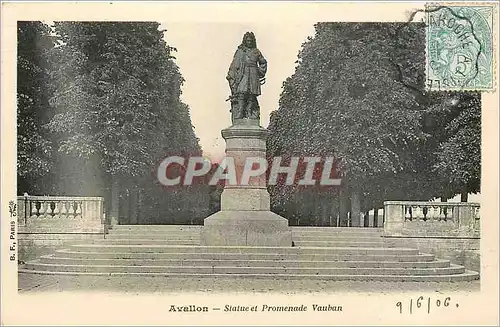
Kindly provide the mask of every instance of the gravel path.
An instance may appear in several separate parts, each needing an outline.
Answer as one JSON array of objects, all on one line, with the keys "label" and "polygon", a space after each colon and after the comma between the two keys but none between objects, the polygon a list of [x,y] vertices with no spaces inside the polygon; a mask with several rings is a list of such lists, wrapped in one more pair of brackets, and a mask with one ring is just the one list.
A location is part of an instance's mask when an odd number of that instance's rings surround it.
[{"label": "gravel path", "polygon": [[24,273],[18,273],[18,290],[22,293],[28,293],[48,291],[55,292],[77,291],[94,292],[117,292],[130,294],[149,293],[183,293],[187,292],[204,293],[279,293],[284,294],[307,293],[311,294],[320,293],[372,292],[377,293],[410,292],[423,291],[432,292],[457,291],[474,292],[480,290],[480,281],[449,283],[387,282],[333,281],[307,280],[286,280],[277,282],[273,279],[261,279],[257,280],[230,278],[178,278],[156,277],[137,277],[95,276],[43,275]]}]

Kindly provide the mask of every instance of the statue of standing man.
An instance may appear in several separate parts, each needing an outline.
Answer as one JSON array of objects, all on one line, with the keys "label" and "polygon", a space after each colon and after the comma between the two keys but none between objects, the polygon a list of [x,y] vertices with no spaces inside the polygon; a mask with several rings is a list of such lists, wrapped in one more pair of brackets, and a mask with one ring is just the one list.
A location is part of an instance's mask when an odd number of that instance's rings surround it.
[{"label": "statue of standing man", "polygon": [[260,51],[257,48],[255,35],[251,32],[246,32],[242,41],[235,53],[226,78],[228,80],[231,91],[230,97],[232,118],[233,124],[235,119],[242,119],[246,118],[253,119],[260,119],[260,109],[257,98],[261,93],[261,86],[265,81],[265,76],[267,69],[267,62]]}]

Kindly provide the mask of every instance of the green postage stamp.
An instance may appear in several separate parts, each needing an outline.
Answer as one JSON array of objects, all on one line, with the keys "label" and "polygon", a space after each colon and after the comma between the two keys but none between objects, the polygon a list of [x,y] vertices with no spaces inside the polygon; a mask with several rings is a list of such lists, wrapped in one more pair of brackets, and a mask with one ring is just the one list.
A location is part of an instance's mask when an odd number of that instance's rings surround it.
[{"label": "green postage stamp", "polygon": [[466,90],[483,91],[490,91],[494,89],[494,52],[493,25],[494,9],[493,5],[483,4],[469,5],[465,3],[460,4],[443,5],[426,6],[426,70],[427,74],[426,83],[427,89],[433,91],[462,91]]}]

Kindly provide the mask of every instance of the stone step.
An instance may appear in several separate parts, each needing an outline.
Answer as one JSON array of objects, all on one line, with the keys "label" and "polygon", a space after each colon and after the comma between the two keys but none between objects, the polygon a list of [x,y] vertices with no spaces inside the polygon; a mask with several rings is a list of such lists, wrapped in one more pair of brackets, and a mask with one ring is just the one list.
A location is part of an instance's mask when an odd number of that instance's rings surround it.
[{"label": "stone step", "polygon": [[[142,229],[136,230],[131,229],[131,230],[124,229],[114,230],[109,230],[107,235],[136,235],[134,234],[144,235],[200,235],[202,231],[202,228],[196,228],[198,229],[191,228],[193,229],[177,230],[146,230]],[[330,232],[316,231],[318,232],[310,231],[295,231],[293,228],[291,229],[292,235],[304,237],[313,237],[316,235],[327,237],[331,236],[346,237],[350,236],[371,237],[382,237],[383,233],[366,232],[360,231]]]},{"label": "stone step", "polygon": [[447,275],[433,275],[419,276],[413,275],[409,276],[405,275],[309,275],[305,274],[301,275],[293,274],[206,274],[196,273],[192,274],[180,273],[133,273],[129,272],[123,273],[119,273],[72,272],[53,272],[37,270],[30,270],[21,268],[18,272],[26,273],[56,275],[82,275],[105,276],[130,276],[151,277],[190,278],[235,278],[239,279],[243,278],[254,279],[292,280],[300,280],[307,279],[337,281],[366,281],[389,282],[453,282],[470,281],[479,279],[479,274],[471,271],[467,271],[461,274]]},{"label": "stone step", "polygon": [[[201,238],[200,231],[188,232],[185,231],[172,233],[170,232],[159,232],[157,231],[149,233],[142,232],[138,233],[133,231],[127,232],[118,232],[114,231],[106,235],[105,239],[111,240],[120,239],[133,239],[156,240],[192,240],[199,243]],[[361,242],[366,241],[370,242],[377,241],[382,241],[385,239],[380,235],[367,235],[363,234],[359,235],[349,234],[331,234],[324,233],[320,234],[310,234],[300,235],[292,234],[292,238],[294,242],[299,241],[346,241]]]},{"label": "stone step", "polygon": [[119,276],[154,276],[196,278],[206,277],[217,278],[252,278],[336,280],[395,281],[460,281],[479,279],[478,273],[466,271],[464,267],[451,264],[448,260],[435,260],[433,255],[419,253],[417,249],[389,247],[383,236],[382,228],[291,227],[295,247],[199,246],[202,225],[117,225],[111,229],[105,239],[95,239],[92,243],[68,245],[68,249],[56,251],[53,255],[46,256],[23,265],[19,271],[44,274],[94,275]]},{"label": "stone step", "polygon": [[379,228],[292,227],[290,228],[295,247],[199,246],[202,225],[120,225],[112,227],[105,239],[95,239],[91,243],[68,245],[68,249],[56,251],[53,255],[43,256],[39,259],[23,265],[20,270],[31,273],[50,274],[125,276],[154,276],[198,278],[204,277],[219,278],[252,278],[336,280],[404,281],[462,281],[478,279],[478,273],[466,271],[464,267],[451,264],[448,260],[435,260],[434,255],[420,254],[417,249],[389,247],[383,236],[383,230]]},{"label": "stone step", "polygon": [[154,239],[126,239],[109,238],[105,239],[100,239],[94,240],[88,243],[95,244],[100,244],[105,245],[109,244],[116,245],[200,245],[200,240],[198,239]]},{"label": "stone step", "polygon": [[[109,233],[135,233],[133,232],[142,233],[174,233],[178,232],[183,233],[193,233],[200,232],[203,228],[203,226],[197,225],[178,226],[174,225],[142,225],[132,226],[121,225],[113,227],[108,230]],[[327,229],[318,229],[314,227],[309,227],[297,229],[299,227],[290,227],[291,232],[295,234],[305,234],[336,235],[341,234],[348,235],[352,234],[369,235],[383,235],[383,230],[379,229],[371,229],[357,228],[343,229],[331,227]],[[160,226],[158,227],[151,227],[153,226]]]},{"label": "stone step", "polygon": [[106,235],[106,239],[195,239],[200,240],[200,233],[201,232],[197,231],[193,233],[189,232],[171,233],[159,232],[145,233],[143,232],[139,233],[129,232],[131,233],[117,232],[113,232]]},{"label": "stone step", "polygon": [[114,225],[110,227],[110,232],[113,231],[188,231],[201,230],[202,225]]},{"label": "stone step", "polygon": [[385,239],[380,235],[353,235],[337,234],[329,235],[331,234],[319,235],[316,234],[312,235],[296,235],[292,233],[292,238],[295,240],[307,241],[320,240],[328,241],[329,240],[335,241],[336,240],[371,241],[382,241]]},{"label": "stone step", "polygon": [[[383,229],[381,228],[348,227],[322,227],[290,226],[292,233],[303,234],[317,233],[322,234],[383,234]],[[156,232],[167,232],[180,231],[184,232],[188,231],[192,232],[197,231],[201,231],[204,225],[114,225],[110,227],[109,232],[121,232],[132,231],[137,232],[141,231]]]},{"label": "stone step", "polygon": [[409,275],[414,276],[437,275],[448,275],[461,274],[465,273],[465,268],[462,266],[451,265],[444,268],[341,268],[307,267],[242,267],[220,266],[132,266],[125,265],[123,266],[113,265],[77,265],[55,264],[48,264],[37,261],[33,261],[25,264],[23,268],[29,270],[36,270],[56,272],[87,272],[110,273],[114,272],[135,273],[147,272],[148,273],[175,273],[198,274],[284,274],[307,275]]},{"label": "stone step", "polygon": [[[156,232],[147,234],[147,233],[121,233],[111,233],[106,235],[105,239],[110,240],[123,239],[121,240],[130,239],[157,240],[189,240],[196,241],[199,245],[201,237],[200,232],[192,233],[183,232],[181,233],[168,233]],[[383,237],[376,235],[371,236],[361,235],[331,235],[316,235],[312,236],[308,235],[304,236],[298,235],[291,235],[294,242],[301,241],[341,241],[364,242],[384,241]]]},{"label": "stone step", "polygon": [[334,235],[343,235],[350,236],[348,235],[370,236],[379,236],[383,235],[383,231],[365,231],[361,229],[358,229],[350,231],[321,231],[307,230],[303,230],[297,231],[292,228],[291,231],[293,235],[306,236],[323,235],[321,236]]},{"label": "stone step", "polygon": [[137,228],[124,227],[122,228],[113,228],[108,230],[108,233],[122,233],[126,234],[137,233],[147,234],[156,233],[177,234],[181,233],[192,234],[200,234],[204,226],[194,226],[196,227],[189,226],[184,227],[164,228],[155,229],[145,227]]},{"label": "stone step", "polygon": [[59,257],[52,255],[49,255],[40,257],[40,262],[46,264],[71,265],[106,265],[129,266],[211,266],[250,267],[307,267],[340,268],[342,267],[351,268],[443,268],[451,266],[449,260],[439,260],[423,262],[374,261],[344,261],[294,260],[246,260],[224,259],[193,259],[189,258],[177,259],[125,259],[75,258]]},{"label": "stone step", "polygon": [[320,238],[327,237],[351,237],[355,238],[360,237],[372,237],[376,238],[379,237],[383,237],[383,233],[378,233],[354,232],[309,232],[305,231],[303,232],[293,231],[292,229],[292,237],[322,237]]},{"label": "stone step", "polygon": [[[128,239],[132,238],[137,239],[180,238],[184,238],[188,237],[194,239],[200,239],[203,226],[197,225],[118,225],[108,232],[107,238],[111,238]],[[354,239],[360,239],[381,238],[383,234],[382,229],[366,228],[347,228],[325,227],[291,227],[293,240],[311,240],[339,238]]]},{"label": "stone step", "polygon": [[[132,238],[128,239],[108,238],[106,239],[97,239],[89,242],[93,244],[114,245],[200,245],[200,239],[136,239]],[[294,240],[295,246],[300,247],[377,247],[384,247],[384,240],[374,241],[339,240],[331,241],[318,240],[314,241],[304,241],[300,240]]]},{"label": "stone step", "polygon": [[151,252],[147,253],[139,252],[84,252],[65,249],[56,251],[55,256],[64,258],[99,259],[140,259],[171,260],[181,260],[185,259],[190,260],[279,260],[334,261],[387,261],[410,262],[429,262],[434,260],[434,256],[430,254],[411,254],[407,255],[395,254],[353,254],[349,253],[343,254],[335,254],[325,253],[321,254],[309,253],[290,253],[286,254],[266,253],[202,253],[192,252],[188,253],[180,252],[175,252],[157,253]]},{"label": "stone step", "polygon": [[303,226],[291,226],[292,232],[318,232],[341,233],[349,233],[353,232],[355,233],[359,232],[364,233],[383,233],[383,228],[356,227],[325,227]]},{"label": "stone step", "polygon": [[[200,245],[200,239],[192,238],[187,238],[183,239],[177,238],[161,238],[141,239],[129,238],[131,239],[123,238],[107,238],[105,239],[96,239],[90,242],[92,244],[100,244],[107,245],[105,244],[122,245]],[[295,246],[300,247],[383,247],[385,243],[383,240],[355,240],[347,239],[325,240],[304,241],[300,239],[293,239]]]},{"label": "stone step", "polygon": [[77,233],[34,233],[30,234],[22,233],[17,233],[18,240],[78,240],[85,241],[90,238],[100,239],[104,239],[104,234],[92,233],[81,233],[83,234]]},{"label": "stone step", "polygon": [[295,246],[306,247],[384,247],[384,241],[378,241],[373,242],[359,241],[351,240],[345,241],[340,240],[338,241],[326,241],[320,240],[314,241],[310,241],[294,240]]},{"label": "stone step", "polygon": [[414,255],[418,254],[418,250],[409,248],[374,248],[352,247],[338,247],[334,248],[322,247],[263,247],[219,246],[159,245],[128,245],[106,244],[79,244],[70,246],[74,251],[95,252],[147,252],[158,253],[162,252],[207,253],[268,253],[283,254],[292,253],[315,254],[379,254]]}]

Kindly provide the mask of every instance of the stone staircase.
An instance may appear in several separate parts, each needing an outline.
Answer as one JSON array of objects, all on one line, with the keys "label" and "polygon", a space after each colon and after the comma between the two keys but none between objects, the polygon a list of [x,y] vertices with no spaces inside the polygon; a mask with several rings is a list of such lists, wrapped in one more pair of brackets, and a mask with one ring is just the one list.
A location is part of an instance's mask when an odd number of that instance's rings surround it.
[{"label": "stone staircase", "polygon": [[293,279],[352,280],[394,281],[468,281],[478,279],[480,275],[453,264],[446,260],[439,260],[428,254],[420,254],[417,249],[388,247],[383,240],[381,229],[363,228],[292,227],[292,236],[295,247],[258,247],[200,246],[200,235],[202,226],[160,225],[120,225],[113,228],[105,238],[86,243],[74,244],[51,255],[45,256],[25,264],[20,271],[29,273],[52,274],[129,275],[187,277],[231,277]]}]

